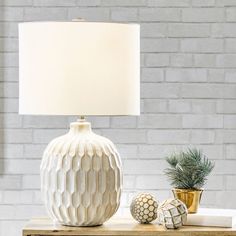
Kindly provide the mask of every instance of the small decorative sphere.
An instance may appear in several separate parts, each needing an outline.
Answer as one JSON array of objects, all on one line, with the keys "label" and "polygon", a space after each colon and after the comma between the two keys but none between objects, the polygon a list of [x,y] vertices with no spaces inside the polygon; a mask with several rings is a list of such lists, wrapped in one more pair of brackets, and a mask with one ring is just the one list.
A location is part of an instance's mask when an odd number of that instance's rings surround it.
[{"label": "small decorative sphere", "polygon": [[134,197],[130,206],[130,212],[134,219],[141,223],[146,224],[144,223],[149,223],[156,219],[157,217],[157,211],[158,203],[152,195],[148,193],[141,193]]},{"label": "small decorative sphere", "polygon": [[187,208],[185,204],[181,201],[178,199],[168,199],[161,203],[157,211],[158,222],[164,226],[168,229],[176,229],[180,227],[185,223],[186,223],[187,217]]}]

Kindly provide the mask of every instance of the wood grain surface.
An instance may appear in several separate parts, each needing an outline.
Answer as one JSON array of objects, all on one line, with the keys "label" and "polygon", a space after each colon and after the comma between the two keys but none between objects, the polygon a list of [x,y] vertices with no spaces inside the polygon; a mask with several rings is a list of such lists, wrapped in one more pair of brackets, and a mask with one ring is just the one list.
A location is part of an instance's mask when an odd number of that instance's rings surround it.
[{"label": "wood grain surface", "polygon": [[66,236],[70,235],[73,236],[77,235],[90,236],[92,235],[97,236],[102,236],[104,235],[109,236],[116,235],[133,236],[137,235],[154,236],[173,236],[171,235],[182,236],[236,236],[236,228],[205,227],[187,226],[182,227],[176,230],[168,230],[161,226],[156,223],[150,224],[140,224],[130,218],[120,218],[114,217],[102,225],[94,227],[73,227],[63,226],[55,224],[48,218],[35,218],[29,221],[29,223],[24,227],[23,232],[23,236],[37,236],[60,235]]}]

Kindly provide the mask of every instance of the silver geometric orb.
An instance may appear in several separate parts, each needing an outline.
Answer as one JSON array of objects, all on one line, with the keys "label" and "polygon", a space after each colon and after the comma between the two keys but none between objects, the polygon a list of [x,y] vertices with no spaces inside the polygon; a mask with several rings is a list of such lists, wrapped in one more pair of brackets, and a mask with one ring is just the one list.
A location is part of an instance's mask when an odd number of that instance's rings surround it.
[{"label": "silver geometric orb", "polygon": [[139,222],[144,224],[149,223],[156,219],[157,217],[157,211],[158,203],[152,195],[148,193],[141,193],[134,197],[130,206],[130,211],[133,218]]},{"label": "silver geometric orb", "polygon": [[176,229],[180,227],[184,224],[186,223],[187,217],[187,208],[185,204],[181,201],[177,199],[170,199],[166,200],[159,205],[157,212],[158,222],[164,226],[168,229]]}]

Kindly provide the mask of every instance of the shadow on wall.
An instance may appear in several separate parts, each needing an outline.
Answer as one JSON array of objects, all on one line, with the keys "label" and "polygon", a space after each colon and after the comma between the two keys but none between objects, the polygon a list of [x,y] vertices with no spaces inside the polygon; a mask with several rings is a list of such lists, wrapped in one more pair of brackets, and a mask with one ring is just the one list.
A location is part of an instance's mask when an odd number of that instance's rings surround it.
[{"label": "shadow on wall", "polygon": [[[4,38],[1,38],[0,41],[0,182],[3,177],[4,169],[4,146],[4,105],[5,107],[4,100],[4,63],[5,65],[4,58]],[[0,26],[0,36],[4,36],[4,34],[5,28],[4,25]],[[0,17],[1,15],[4,20],[4,12],[3,8],[0,8]]]}]

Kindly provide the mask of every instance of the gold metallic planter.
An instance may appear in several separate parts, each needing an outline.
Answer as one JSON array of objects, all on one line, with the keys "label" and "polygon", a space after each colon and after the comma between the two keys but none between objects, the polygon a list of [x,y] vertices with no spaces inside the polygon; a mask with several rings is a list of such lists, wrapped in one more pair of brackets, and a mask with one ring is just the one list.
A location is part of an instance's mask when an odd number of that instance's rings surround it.
[{"label": "gold metallic planter", "polygon": [[196,213],[198,210],[199,205],[201,198],[201,194],[202,196],[203,189],[196,190],[194,189],[172,189],[172,191],[174,195],[174,197],[182,201],[187,206],[188,212],[189,213]]}]

